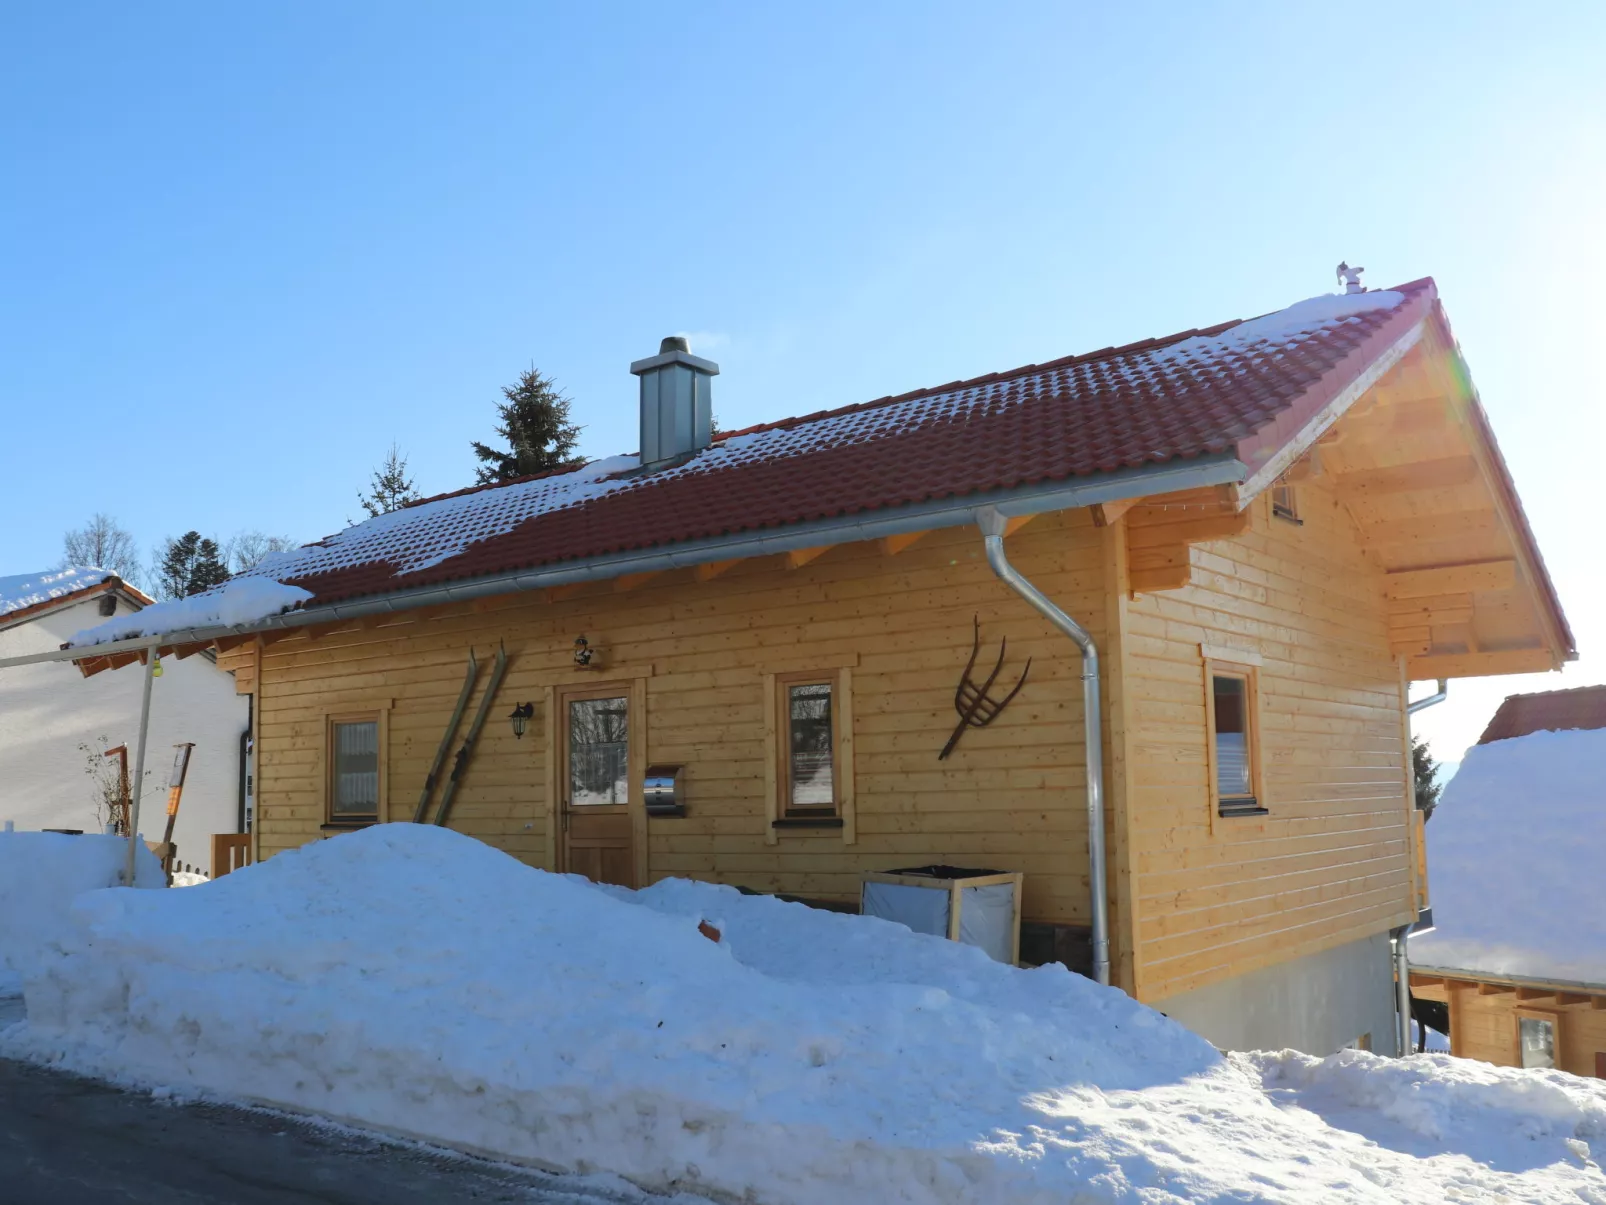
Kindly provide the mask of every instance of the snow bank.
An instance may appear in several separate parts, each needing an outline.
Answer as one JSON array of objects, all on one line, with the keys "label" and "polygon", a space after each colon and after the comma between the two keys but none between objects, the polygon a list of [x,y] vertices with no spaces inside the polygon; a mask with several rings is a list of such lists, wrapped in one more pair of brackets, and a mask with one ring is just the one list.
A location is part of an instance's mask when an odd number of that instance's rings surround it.
[{"label": "snow bank", "polygon": [[204,593],[154,604],[139,611],[115,617],[76,634],[69,643],[74,647],[104,643],[127,638],[219,626],[231,627],[252,624],[291,609],[313,597],[310,591],[264,577],[236,577]]},{"label": "snow bank", "polygon": [[1606,908],[1603,904],[1601,851],[1606,849],[1606,729],[1535,733],[1471,748],[1426,827],[1430,893],[1437,930],[1410,941],[1412,963],[1522,977],[1606,983]]},{"label": "snow bank", "polygon": [[[23,979],[37,968],[46,950],[70,928],[66,917],[71,900],[83,892],[120,885],[128,845],[123,838],[94,834],[76,836],[56,833],[0,831],[0,996],[18,993]],[[155,888],[166,885],[159,861],[141,843],[136,859],[136,887]]]},{"label": "snow bank", "polygon": [[[1447,1131],[1444,1152],[1428,1158],[1381,1147],[1265,1090],[1258,1065],[1227,1061],[1195,1035],[1118,993],[1054,967],[1024,971],[882,920],[845,916],[699,884],[670,881],[636,894],[533,870],[475,841],[432,826],[395,824],[319,842],[185,892],[87,894],[73,905],[74,930],[28,982],[28,1022],[4,1035],[4,1049],[124,1080],[287,1107],[564,1171],[614,1171],[648,1188],[693,1190],[754,1205],[1129,1202],[1402,1202],[1465,1198],[1539,1202],[1573,1190],[1606,1205],[1606,1179],[1565,1145],[1596,1141],[1601,1089],[1585,1084],[1570,1134],[1559,1105],[1547,1095],[1529,1166],[1500,1171],[1475,1162],[1480,1135]],[[705,919],[723,934],[716,944],[698,931]],[[1436,1083],[1438,1063],[1426,1062],[1421,1080]]]},{"label": "snow bank", "polygon": [[1475,1158],[1498,1168],[1517,1169],[1563,1152],[1577,1161],[1591,1160],[1606,1140],[1606,1091],[1598,1082],[1555,1071],[1525,1071],[1436,1054],[1395,1061],[1348,1050],[1324,1059],[1289,1051],[1233,1055],[1234,1061],[1254,1069],[1274,1098],[1320,1115],[1329,1122],[1369,1136],[1380,1144],[1426,1157],[1470,1137],[1476,1139]]},{"label": "snow bank", "polygon": [[0,577],[0,615],[34,606],[100,584],[112,575],[108,570],[92,567],[69,567],[62,569],[28,574]]}]

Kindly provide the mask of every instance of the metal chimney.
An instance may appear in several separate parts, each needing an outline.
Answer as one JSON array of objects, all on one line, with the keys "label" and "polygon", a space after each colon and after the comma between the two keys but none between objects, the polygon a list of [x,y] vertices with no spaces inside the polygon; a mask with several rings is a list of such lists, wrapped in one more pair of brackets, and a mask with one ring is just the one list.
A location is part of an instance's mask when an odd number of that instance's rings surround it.
[{"label": "metal chimney", "polygon": [[630,372],[640,377],[640,404],[641,420],[640,451],[642,466],[649,468],[699,451],[712,443],[711,377],[719,373],[718,364],[690,354],[686,338],[673,335],[662,340],[659,354],[630,364]]}]

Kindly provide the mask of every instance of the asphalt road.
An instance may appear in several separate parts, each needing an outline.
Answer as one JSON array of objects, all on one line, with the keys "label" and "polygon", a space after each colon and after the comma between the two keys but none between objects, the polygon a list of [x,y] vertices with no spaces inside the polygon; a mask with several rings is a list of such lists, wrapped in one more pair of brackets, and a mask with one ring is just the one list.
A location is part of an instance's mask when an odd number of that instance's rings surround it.
[{"label": "asphalt road", "polygon": [[[19,1205],[286,1205],[308,1201],[330,1205],[456,1205],[460,1202],[560,1205],[666,1205],[665,1200],[628,1192],[610,1192],[567,1180],[311,1124],[267,1112],[221,1106],[165,1103],[100,1082],[0,1059],[0,1204]],[[0,1002],[0,1026],[15,1018],[14,1000]]]}]

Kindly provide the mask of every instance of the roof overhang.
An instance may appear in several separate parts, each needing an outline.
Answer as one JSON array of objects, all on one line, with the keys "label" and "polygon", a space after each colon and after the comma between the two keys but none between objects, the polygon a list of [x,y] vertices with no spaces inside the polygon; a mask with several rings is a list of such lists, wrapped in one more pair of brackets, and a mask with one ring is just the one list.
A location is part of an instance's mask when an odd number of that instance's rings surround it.
[{"label": "roof overhang", "polygon": [[1246,467],[1232,454],[1219,454],[1056,482],[1041,483],[799,523],[781,527],[573,561],[354,599],[287,612],[249,625],[181,630],[0,660],[0,668],[49,661],[78,661],[87,674],[143,660],[153,650],[184,655],[220,644],[231,645],[261,633],[290,630],[501,595],[698,566],[975,524],[978,511],[990,507],[1006,518],[1018,518],[1212,486],[1231,485],[1243,480]]}]

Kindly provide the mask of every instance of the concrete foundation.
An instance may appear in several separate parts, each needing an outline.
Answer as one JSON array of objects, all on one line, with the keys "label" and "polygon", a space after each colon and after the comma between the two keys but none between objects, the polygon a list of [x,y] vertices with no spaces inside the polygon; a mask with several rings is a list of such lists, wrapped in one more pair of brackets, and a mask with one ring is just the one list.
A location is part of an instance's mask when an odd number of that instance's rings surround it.
[{"label": "concrete foundation", "polygon": [[1389,933],[1385,932],[1318,954],[1285,962],[1152,1004],[1223,1050],[1292,1049],[1323,1057],[1365,1038],[1374,1052],[1389,1055],[1397,1053],[1394,990]]}]

